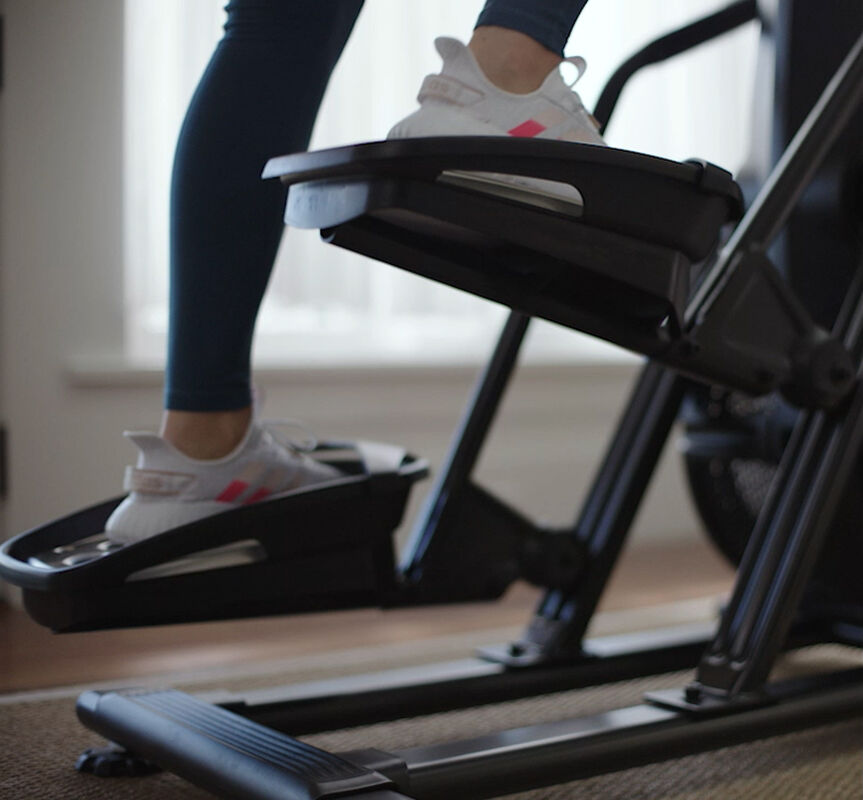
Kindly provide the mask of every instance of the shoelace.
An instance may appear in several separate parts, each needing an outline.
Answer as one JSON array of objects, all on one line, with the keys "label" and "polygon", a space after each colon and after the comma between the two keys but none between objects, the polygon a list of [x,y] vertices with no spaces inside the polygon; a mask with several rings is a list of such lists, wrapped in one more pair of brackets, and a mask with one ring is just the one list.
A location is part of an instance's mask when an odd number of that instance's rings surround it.
[{"label": "shoelace", "polygon": [[576,111],[584,107],[580,98],[573,88],[583,75],[587,66],[586,60],[580,56],[571,56],[563,59],[562,64],[566,63],[571,64],[575,67],[577,73],[575,77],[572,81],[567,81],[558,66],[559,73],[564,84],[571,90],[569,94],[565,96],[565,102],[571,106],[571,110]]},{"label": "shoelace", "polygon": [[[259,423],[263,429],[272,436],[275,441],[281,445],[298,453],[309,453],[318,448],[318,440],[306,424],[295,418],[276,418],[278,419],[263,420]],[[305,439],[298,441],[287,435],[284,429],[300,430],[305,435]]]},{"label": "shoelace", "polygon": [[[577,73],[575,79],[571,82],[567,83],[567,87],[571,88],[579,81],[584,74],[587,66],[586,60],[580,56],[572,56],[568,57],[565,57],[561,63],[569,63],[576,67]],[[564,81],[566,83],[565,78]]]}]

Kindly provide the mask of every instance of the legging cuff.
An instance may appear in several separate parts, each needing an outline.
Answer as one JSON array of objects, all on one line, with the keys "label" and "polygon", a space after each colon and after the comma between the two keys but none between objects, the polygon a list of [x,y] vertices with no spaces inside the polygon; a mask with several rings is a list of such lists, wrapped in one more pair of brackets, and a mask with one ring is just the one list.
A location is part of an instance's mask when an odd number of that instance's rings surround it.
[{"label": "legging cuff", "polygon": [[493,25],[518,31],[529,36],[551,51],[563,56],[563,52],[576,19],[587,1],[575,2],[575,8],[565,11],[559,8],[547,16],[542,15],[541,10],[509,6],[501,2],[489,2],[477,18],[476,27]]},{"label": "legging cuff", "polygon": [[252,395],[250,386],[242,387],[227,388],[219,391],[203,392],[199,390],[189,391],[166,387],[164,394],[164,406],[166,410],[197,412],[218,411],[232,411],[246,408],[252,405]]}]

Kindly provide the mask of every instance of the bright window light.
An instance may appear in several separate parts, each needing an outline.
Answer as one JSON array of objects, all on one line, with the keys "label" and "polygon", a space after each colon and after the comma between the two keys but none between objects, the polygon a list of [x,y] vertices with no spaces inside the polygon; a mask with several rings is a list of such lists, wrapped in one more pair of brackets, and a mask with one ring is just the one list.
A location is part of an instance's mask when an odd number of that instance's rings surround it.
[{"label": "bright window light", "polygon": [[[322,243],[316,231],[292,230],[285,236],[257,327],[256,363],[278,366],[479,362],[486,357],[507,311],[496,305]],[[126,353],[133,362],[161,363],[167,322],[168,197],[172,156],[185,108],[221,32],[224,0],[126,0],[126,209]],[[626,91],[607,137],[611,145],[683,160],[696,155],[735,171],[746,159],[757,31],[752,25],[666,64],[643,71]],[[414,109],[416,92],[424,76],[440,68],[432,42],[440,34],[467,39],[481,4],[454,0],[368,0],[331,82],[312,138],[312,149],[383,138],[391,125]],[[590,67],[577,88],[589,109],[615,66],[651,38],[723,5],[721,0],[666,0],[662,3],[634,3],[630,0],[598,0],[590,3],[577,24],[567,52],[585,56]],[[547,361],[574,361],[628,357],[611,346],[550,324],[533,325],[526,358]],[[357,74],[368,91],[357,92]]]}]

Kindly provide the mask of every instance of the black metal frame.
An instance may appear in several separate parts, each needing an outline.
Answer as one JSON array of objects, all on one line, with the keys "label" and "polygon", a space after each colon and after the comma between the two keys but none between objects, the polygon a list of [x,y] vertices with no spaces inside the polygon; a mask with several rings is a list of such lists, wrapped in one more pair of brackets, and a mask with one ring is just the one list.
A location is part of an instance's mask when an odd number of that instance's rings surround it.
[{"label": "black metal frame", "polygon": [[[746,316],[756,316],[760,324],[775,305],[790,305],[798,333],[802,327],[815,346],[841,344],[847,359],[829,360],[828,376],[846,391],[859,380],[861,337],[859,314],[863,313],[860,281],[853,283],[831,340],[821,335],[768,262],[765,250],[787,218],[821,161],[863,98],[863,37],[846,58],[751,207],[697,289],[684,314],[687,333],[676,346],[685,353],[715,348],[718,368],[723,368],[719,355],[733,343],[735,318],[726,307],[740,307],[741,294],[757,299],[755,306],[743,305]],[[555,659],[576,653],[677,413],[687,382],[653,362],[644,368],[576,524],[569,533],[586,568],[573,593],[557,587],[548,591],[522,641],[499,656],[513,665]],[[806,412],[785,458],[786,466],[774,481],[773,501],[763,510],[761,527],[782,524],[786,531],[769,535],[806,543],[812,550],[800,557],[778,538],[765,547],[774,557],[759,562],[758,597],[770,598],[772,618],[761,623],[776,633],[759,672],[761,680],[788,628],[809,575],[809,568],[797,566],[792,586],[770,587],[770,577],[789,581],[784,565],[800,559],[812,568],[833,509],[846,488],[855,455],[860,452],[857,387],[839,415],[823,410]],[[448,502],[455,502],[467,480],[506,378],[503,369],[512,370],[528,321],[515,312],[506,325],[495,355],[496,370],[485,378],[477,394],[478,401],[462,429],[470,433],[471,449],[466,453],[459,442],[437,484],[447,490],[434,494],[433,505],[419,523],[409,574],[422,574],[421,564],[433,545],[445,549],[445,538],[454,534],[440,525]],[[786,510],[781,522],[775,513],[779,503],[801,505],[818,468],[823,482],[813,495],[822,506],[813,517],[821,528],[815,536],[799,527],[796,513]],[[746,561],[726,620],[732,619],[740,604],[751,614],[753,598],[746,582],[756,567]],[[800,400],[814,400],[818,377],[802,390],[798,384],[788,390]],[[757,559],[766,534],[755,534],[749,559]],[[796,444],[810,425],[825,431],[810,433],[806,453]],[[724,640],[711,647],[711,664],[725,648]],[[832,442],[828,464],[817,466],[828,442]],[[727,662],[738,664],[741,650],[738,642]],[[788,351],[774,340],[766,344],[774,353]],[[770,319],[765,329],[773,334],[782,324]],[[820,372],[811,363],[805,364],[811,374]],[[844,427],[837,428],[838,420],[847,420]]]},{"label": "black metal frame", "polygon": [[[84,724],[203,787],[223,796],[265,798],[379,797],[431,800],[442,798],[485,798],[593,776],[857,717],[863,697],[863,669],[857,667],[832,674],[773,683],[756,703],[743,703],[694,714],[689,709],[652,702],[583,717],[493,733],[469,740],[393,751],[361,750],[332,754],[304,744],[280,730],[302,728],[302,709],[317,703],[330,723],[340,716],[332,714],[333,696],[326,695],[267,705],[266,725],[254,720],[254,706],[243,708],[244,715],[176,691],[87,692],[79,699],[78,714]],[[91,752],[87,766],[98,770],[99,759],[111,756]],[[394,692],[404,698],[409,693],[402,687]],[[411,704],[401,709],[401,715],[411,714]],[[421,686],[409,698],[419,700]],[[301,716],[297,726],[292,725],[295,712]]]},{"label": "black metal frame", "polygon": [[[390,600],[394,603],[454,600],[446,574],[455,553],[464,554],[463,532],[492,521],[502,542],[497,573],[489,573],[477,596],[499,593],[516,575],[531,571],[549,588],[521,641],[485,654],[487,662],[443,667],[423,674],[401,673],[288,690],[284,696],[223,697],[220,708],[175,692],[86,693],[79,701],[79,715],[86,725],[212,790],[247,797],[479,798],[574,779],[858,715],[863,696],[863,669],[853,669],[780,684],[766,681],[779,651],[821,641],[863,646],[863,627],[841,618],[800,613],[802,596],[863,446],[863,276],[854,281],[830,336],[819,327],[776,274],[766,252],[813,173],[863,97],[863,39],[861,35],[739,226],[709,267],[673,330],[642,372],[576,524],[554,535],[553,557],[538,555],[529,547],[533,536],[551,537],[473,483],[470,476],[513,368],[530,318],[519,311],[511,315],[413,537]],[[675,418],[689,381],[678,372],[721,381],[742,389],[766,391],[778,388],[803,408],[744,558],[733,594],[711,641],[701,632],[648,634],[633,641],[588,641],[584,635]],[[694,682],[681,690],[652,694],[645,704],[588,718],[492,734],[471,741],[395,752],[359,751],[338,755],[320,752],[290,737],[311,731],[487,703],[692,666],[702,653]],[[773,335],[757,347],[764,330],[747,327],[747,318],[767,310],[761,321]],[[494,541],[472,536],[479,553]],[[295,182],[321,179],[314,170]],[[341,242],[354,246],[349,230]],[[364,180],[360,167],[352,179]]]}]

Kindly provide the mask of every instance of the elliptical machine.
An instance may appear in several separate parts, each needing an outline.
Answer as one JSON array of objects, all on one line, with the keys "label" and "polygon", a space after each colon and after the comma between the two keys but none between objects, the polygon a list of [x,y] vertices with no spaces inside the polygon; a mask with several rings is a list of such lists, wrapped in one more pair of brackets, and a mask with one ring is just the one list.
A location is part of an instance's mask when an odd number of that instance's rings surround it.
[{"label": "elliptical machine", "polygon": [[[728,173],[704,162],[676,163],[628,152],[555,142],[447,139],[382,142],[273,159],[264,174],[291,185],[286,216],[292,225],[321,228],[328,241],[509,305],[513,309],[398,568],[388,540],[413,481],[425,472],[425,463],[393,447],[329,444],[322,458],[350,458],[352,472],[336,486],[306,490],[112,551],[97,534],[116,500],[16,538],[4,546],[0,559],[3,576],[24,587],[28,609],[42,622],[62,631],[176,620],[177,597],[200,597],[191,618],[491,599],[521,576],[547,589],[523,637],[458,670],[433,666],[422,676],[347,682],[318,697],[292,691],[293,700],[235,698],[220,708],[178,692],[87,692],[77,708],[83,723],[208,789],[241,797],[487,797],[860,715],[863,669],[852,669],[790,682],[769,683],[770,670],[780,651],[823,641],[863,646],[863,608],[855,566],[860,563],[859,469],[863,430],[863,269],[853,228],[825,231],[818,220],[860,216],[860,104],[863,93],[863,8],[847,2],[833,15],[817,10],[848,41],[843,59],[744,215],[741,189]],[[649,356],[576,523],[565,529],[544,529],[474,482],[470,476],[533,315],[579,329]],[[711,533],[740,564],[734,591],[713,634],[669,632],[611,644],[587,641],[584,634],[679,409],[688,425],[687,459],[696,496]],[[644,704],[594,717],[510,731],[435,748],[330,755],[291,738],[303,733],[527,696],[698,665],[694,682],[677,691],[652,694]],[[801,24],[810,2],[788,0],[774,13],[743,1],[644,50],[623,71],[672,55],[761,14],[776,38],[779,87],[784,63],[795,63]],[[585,198],[582,208],[552,208],[535,197],[472,178],[475,172],[509,172],[571,182]],[[822,267],[794,243],[811,240],[812,224],[831,244],[832,289],[821,306]],[[282,544],[277,522],[287,510],[315,531],[314,547]],[[770,489],[760,495],[746,490],[739,463],[758,459],[770,473]],[[255,584],[248,606],[217,603],[234,589],[239,598]],[[194,554],[203,527],[211,550],[205,560]],[[85,765],[110,772],[110,759],[94,756]],[[787,256],[770,246],[784,228]],[[751,397],[772,397],[769,404],[746,407]]]}]

